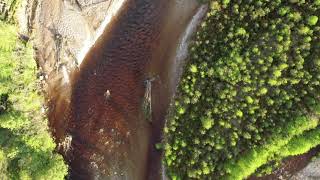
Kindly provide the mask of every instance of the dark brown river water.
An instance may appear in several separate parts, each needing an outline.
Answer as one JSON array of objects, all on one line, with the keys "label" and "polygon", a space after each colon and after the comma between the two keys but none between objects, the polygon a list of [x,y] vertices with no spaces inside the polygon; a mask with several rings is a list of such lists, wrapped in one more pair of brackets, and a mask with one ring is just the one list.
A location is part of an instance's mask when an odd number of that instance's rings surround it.
[{"label": "dark brown river water", "polygon": [[[76,79],[71,98],[72,118],[67,130],[73,138],[72,145],[73,149],[73,156],[71,162],[72,172],[71,179],[92,179],[96,178],[115,179],[148,179],[148,151],[148,147],[150,139],[150,123],[143,117],[142,110],[142,103],[145,91],[144,82],[148,76],[145,70],[152,59],[152,53],[159,42],[160,29],[163,24],[163,18],[162,13],[165,13],[168,4],[164,1],[137,0],[127,2],[116,19],[112,23],[111,27],[98,40],[94,46],[87,55],[80,67],[80,73]],[[110,97],[103,96],[108,90],[110,93]],[[91,167],[92,173],[88,172]]]},{"label": "dark brown river water", "polygon": [[[142,180],[146,179],[151,180],[165,179],[161,165],[162,152],[155,149],[155,144],[161,142],[163,129],[169,105],[178,83],[186,53],[186,47],[192,33],[204,14],[205,8],[200,9],[195,0],[127,0],[85,57],[79,69],[75,69],[69,76],[70,83],[63,83],[65,78],[63,74],[50,74],[48,85],[49,108],[48,112],[50,127],[58,145],[58,149],[70,166],[70,174],[69,179],[80,180],[101,179]],[[145,118],[142,107],[146,88],[145,80],[153,77],[151,98],[152,108],[152,123]],[[304,156],[288,159],[282,169],[290,171],[300,169],[311,159],[310,153]],[[260,179],[277,179],[280,174],[275,173]]]},{"label": "dark brown river water", "polygon": [[[133,180],[152,179],[156,180],[162,178],[161,171],[161,151],[155,150],[155,144],[161,141],[162,131],[170,101],[175,89],[178,77],[172,69],[181,37],[191,19],[197,10],[198,4],[191,0],[182,1],[174,0],[127,0],[114,18],[86,56],[79,69],[70,75],[71,84],[51,88],[52,99],[49,114],[50,126],[58,144],[70,144],[60,149],[71,168],[70,179],[128,179]],[[152,83],[152,123],[146,119],[142,107],[146,88],[145,81],[152,76],[156,78]]]}]

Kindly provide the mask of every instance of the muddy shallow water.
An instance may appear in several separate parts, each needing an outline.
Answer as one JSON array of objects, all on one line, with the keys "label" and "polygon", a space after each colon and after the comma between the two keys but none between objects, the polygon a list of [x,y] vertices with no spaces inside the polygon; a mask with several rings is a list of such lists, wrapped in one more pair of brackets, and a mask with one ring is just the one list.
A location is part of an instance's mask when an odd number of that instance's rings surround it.
[{"label": "muddy shallow water", "polygon": [[[49,119],[53,134],[60,145],[60,151],[68,162],[71,168],[70,179],[128,179],[132,180],[151,179],[161,179],[161,152],[156,150],[154,145],[161,141],[162,131],[165,121],[165,117],[178,80],[182,63],[176,61],[181,61],[185,55],[177,55],[177,53],[185,52],[186,47],[178,43],[186,43],[186,36],[190,36],[190,31],[185,32],[192,18],[199,10],[199,5],[193,0],[127,0],[119,11],[117,16],[113,18],[108,26],[85,57],[79,69],[70,74],[70,84],[55,86],[51,89],[53,96],[49,110]],[[152,112],[152,122],[148,121],[143,113],[142,104],[146,89],[145,80],[153,77],[151,98]],[[200,19],[199,17],[193,24],[192,30]]]}]

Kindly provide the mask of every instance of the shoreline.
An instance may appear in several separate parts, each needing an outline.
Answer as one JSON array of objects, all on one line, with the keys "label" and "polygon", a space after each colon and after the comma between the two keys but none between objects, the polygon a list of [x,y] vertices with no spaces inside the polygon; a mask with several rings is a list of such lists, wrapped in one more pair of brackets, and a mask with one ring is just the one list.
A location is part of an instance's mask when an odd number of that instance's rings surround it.
[{"label": "shoreline", "polygon": [[[68,138],[70,149],[66,150],[60,148],[59,150],[71,167],[71,178],[80,179],[110,178],[117,179],[162,179],[161,158],[162,152],[156,150],[154,146],[162,139],[162,131],[171,98],[175,90],[182,64],[177,65],[177,52],[181,54],[181,42],[186,43],[182,36],[192,36],[186,29],[198,10],[199,5],[193,0],[189,2],[171,1],[127,0],[117,14],[107,26],[89,50],[79,68],[70,74],[70,83],[66,84],[55,91],[60,92],[51,103],[49,116],[52,130],[58,144],[62,143]],[[152,85],[152,95],[153,119],[152,124],[144,119],[141,107],[145,90],[143,81],[153,76],[160,76]],[[111,99],[106,100],[104,96],[107,91]],[[187,46],[182,48],[186,54]],[[181,62],[184,57],[179,57]],[[176,68],[177,72],[171,71]]]}]

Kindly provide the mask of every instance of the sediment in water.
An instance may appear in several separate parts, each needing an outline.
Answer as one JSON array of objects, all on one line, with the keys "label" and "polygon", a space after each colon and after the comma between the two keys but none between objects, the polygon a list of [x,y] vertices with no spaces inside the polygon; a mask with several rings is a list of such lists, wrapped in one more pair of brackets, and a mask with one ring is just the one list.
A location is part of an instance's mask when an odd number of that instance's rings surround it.
[{"label": "sediment in water", "polygon": [[[181,42],[185,43],[186,29],[193,16],[197,11],[198,5],[194,0],[187,1],[160,0],[127,0],[115,18],[109,23],[108,27],[98,39],[86,56],[80,66],[79,71],[75,71],[70,78],[71,91],[64,92],[64,87],[56,90],[61,93],[58,98],[60,103],[52,102],[50,123],[58,143],[62,143],[67,138],[70,145],[68,150],[60,149],[71,166],[71,179],[161,179],[161,151],[156,151],[154,144],[160,142],[166,114],[179,77],[174,69],[179,69],[182,63],[177,63],[177,50],[181,48]],[[145,80],[156,76],[156,80],[152,84],[152,122],[147,121],[143,114],[142,105],[145,89]],[[184,52],[187,46],[183,46]],[[190,33],[186,36],[190,37]]]},{"label": "sediment in water", "polygon": [[[147,75],[145,71],[146,67],[152,60],[152,53],[157,46],[159,40],[159,36],[167,3],[164,1],[132,0],[127,2],[116,19],[112,22],[112,26],[100,36],[94,46],[86,56],[80,67],[80,71],[78,76],[75,80],[71,98],[71,118],[68,126],[67,133],[73,137],[72,146],[73,150],[70,159],[70,164],[72,168],[71,178],[76,179],[147,179],[147,165],[148,143],[150,140],[150,123],[143,118],[141,110],[141,106],[145,89],[143,83]],[[106,99],[104,95],[108,90],[110,93],[110,98]]]},{"label": "sediment in water", "polygon": [[195,1],[177,1],[171,1],[169,11],[166,17],[165,24],[162,29],[160,41],[158,49],[155,50],[154,54],[154,58],[147,71],[154,76],[159,77],[159,80],[154,83],[152,93],[153,105],[153,121],[151,129],[152,132],[151,137],[151,141],[149,144],[149,165],[148,170],[150,173],[149,179],[157,179],[160,171],[161,173],[161,179],[165,179],[165,172],[161,163],[162,152],[155,149],[155,144],[161,142],[163,138],[163,130],[170,103],[175,93],[188,52],[188,46],[192,38],[192,36],[206,11],[206,6],[199,7],[199,4]]}]

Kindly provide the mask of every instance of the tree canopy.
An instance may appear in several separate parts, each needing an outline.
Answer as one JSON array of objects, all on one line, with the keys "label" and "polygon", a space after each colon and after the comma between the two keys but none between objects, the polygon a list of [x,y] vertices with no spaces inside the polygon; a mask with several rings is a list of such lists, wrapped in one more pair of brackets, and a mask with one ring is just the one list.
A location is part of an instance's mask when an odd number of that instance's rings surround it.
[{"label": "tree canopy", "polygon": [[0,21],[0,113],[0,179],[7,180],[5,179],[42,180],[62,180],[67,175],[68,169],[61,155],[57,154],[54,150],[56,146],[48,130],[47,120],[44,114],[40,113],[43,102],[38,85],[36,64],[33,58],[32,44],[23,42],[18,37],[17,28],[15,24],[10,24],[4,21]]},{"label": "tree canopy", "polygon": [[[279,150],[285,148],[291,139],[312,129],[319,132],[318,123],[319,116],[314,110],[319,107],[320,93],[320,25],[318,19],[320,12],[320,1],[244,0],[214,0],[208,1],[210,8],[190,47],[190,55],[180,82],[178,89],[165,130],[165,163],[172,178],[219,179],[223,178],[232,179],[242,179],[254,173],[256,169],[266,163]],[[298,123],[313,124],[313,127],[294,126]],[[308,147],[318,145],[320,141],[311,141]],[[311,149],[305,148],[298,153]],[[303,141],[295,141],[295,145]],[[291,135],[285,135],[292,131]]]}]

